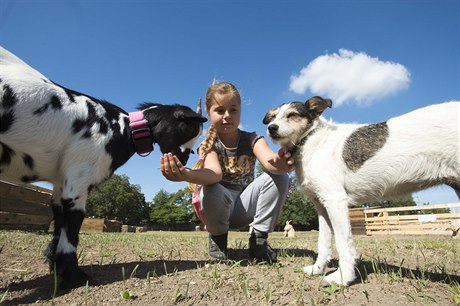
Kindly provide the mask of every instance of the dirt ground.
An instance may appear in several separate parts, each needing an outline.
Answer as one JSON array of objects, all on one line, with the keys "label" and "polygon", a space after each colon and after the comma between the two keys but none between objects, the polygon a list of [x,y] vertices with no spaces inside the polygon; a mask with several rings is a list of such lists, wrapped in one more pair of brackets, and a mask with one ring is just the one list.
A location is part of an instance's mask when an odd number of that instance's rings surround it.
[{"label": "dirt ground", "polygon": [[377,237],[355,236],[355,244],[362,257],[360,268],[361,279],[355,284],[347,288],[321,286],[321,277],[303,275],[301,271],[304,265],[312,263],[316,255],[317,232],[297,232],[296,238],[284,238],[280,232],[270,235],[270,243],[278,251],[279,263],[274,265],[254,264],[247,261],[247,234],[242,232],[230,232],[230,261],[217,263],[209,261],[207,255],[207,232],[168,232],[81,234],[78,251],[80,264],[83,270],[92,277],[92,284],[65,292],[54,292],[54,276],[50,274],[42,254],[50,238],[50,234],[13,231],[0,231],[0,305],[126,305],[334,305],[454,305],[460,302],[460,241],[445,237]]}]

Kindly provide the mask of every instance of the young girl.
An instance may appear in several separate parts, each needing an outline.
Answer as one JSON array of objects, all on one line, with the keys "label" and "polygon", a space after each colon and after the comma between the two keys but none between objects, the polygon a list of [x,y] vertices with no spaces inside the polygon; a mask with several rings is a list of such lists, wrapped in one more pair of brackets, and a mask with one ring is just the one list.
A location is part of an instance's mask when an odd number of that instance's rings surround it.
[{"label": "young girl", "polygon": [[[259,261],[276,262],[277,254],[267,243],[268,233],[272,232],[277,221],[288,192],[289,179],[287,173],[293,170],[294,163],[289,154],[277,153],[273,152],[264,138],[256,134],[243,131],[239,129],[241,110],[241,100],[239,92],[233,84],[226,82],[218,82],[209,87],[206,96],[206,111],[211,123],[208,133],[198,150],[200,156],[199,160],[192,169],[185,168],[176,157],[169,153],[160,158],[160,168],[163,175],[171,181],[188,181],[192,189],[196,189],[198,184],[202,186],[199,194],[200,202],[198,211],[209,233],[209,255],[214,258],[223,259],[227,257],[227,240],[229,228],[239,228],[252,224],[253,230],[249,240],[249,259]],[[262,165],[266,171],[254,180],[254,171],[256,158]]]}]

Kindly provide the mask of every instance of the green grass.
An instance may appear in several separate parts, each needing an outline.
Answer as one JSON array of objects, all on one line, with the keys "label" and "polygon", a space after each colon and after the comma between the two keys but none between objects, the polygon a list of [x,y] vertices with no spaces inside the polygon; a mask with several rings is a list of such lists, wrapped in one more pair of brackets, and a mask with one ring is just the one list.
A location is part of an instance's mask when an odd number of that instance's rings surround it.
[{"label": "green grass", "polygon": [[[104,287],[102,295],[99,287],[88,285],[63,295],[53,294],[53,283],[48,284],[51,292],[48,301],[56,305],[67,302],[66,298],[75,293],[73,303],[89,305],[97,301],[101,304],[133,301],[140,304],[193,304],[224,303],[230,305],[252,304],[257,305],[306,304],[310,305],[411,303],[420,304],[460,305],[460,285],[452,277],[460,276],[460,240],[433,237],[396,237],[392,236],[378,237],[355,236],[355,245],[361,256],[362,263],[358,272],[359,278],[357,284],[347,288],[334,285],[324,287],[321,283],[322,276],[309,276],[302,273],[302,266],[313,263],[317,247],[317,232],[297,232],[297,238],[284,238],[281,233],[272,233],[269,238],[270,243],[278,252],[279,263],[274,265],[260,265],[248,262],[246,255],[248,236],[246,232],[231,232],[229,236],[229,247],[232,260],[220,262],[209,262],[207,255],[207,232],[166,232],[81,234],[78,255],[80,265],[91,275],[97,275]],[[44,278],[49,275],[42,254],[50,238],[49,234],[8,231],[0,231],[0,267],[3,267],[0,294],[0,303],[5,304],[21,291],[12,291],[9,284],[33,282],[40,277]],[[38,284],[46,287],[47,283]],[[7,273],[3,280],[3,272]]]}]

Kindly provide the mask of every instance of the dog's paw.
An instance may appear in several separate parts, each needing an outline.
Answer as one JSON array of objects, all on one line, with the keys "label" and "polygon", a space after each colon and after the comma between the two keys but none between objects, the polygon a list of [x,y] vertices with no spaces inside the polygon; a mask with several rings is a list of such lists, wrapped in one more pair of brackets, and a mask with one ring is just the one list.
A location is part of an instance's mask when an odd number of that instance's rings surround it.
[{"label": "dog's paw", "polygon": [[317,265],[308,265],[303,268],[304,273],[308,275],[319,275],[324,273],[324,267],[321,267]]},{"label": "dog's paw", "polygon": [[341,273],[340,269],[339,269],[334,272],[328,275],[322,280],[322,285],[327,286],[333,284],[344,286],[348,286],[349,285],[353,282],[355,278],[354,274],[350,275],[346,273]]}]

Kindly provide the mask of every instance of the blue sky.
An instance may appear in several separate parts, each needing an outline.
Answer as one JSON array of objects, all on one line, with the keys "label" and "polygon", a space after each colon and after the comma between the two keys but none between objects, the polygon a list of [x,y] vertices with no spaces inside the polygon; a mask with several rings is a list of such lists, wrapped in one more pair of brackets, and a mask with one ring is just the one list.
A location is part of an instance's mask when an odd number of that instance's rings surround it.
[{"label": "blue sky", "polygon": [[[135,0],[104,1],[100,0],[1,0],[0,5],[0,44],[52,80],[72,89],[112,102],[131,112],[141,102],[180,103],[194,107],[199,98],[204,96],[208,85],[215,79],[233,82],[240,90],[243,102],[242,128],[265,135],[262,118],[269,108],[291,100],[304,101],[314,94],[332,98],[335,105],[323,115],[337,122],[378,122],[430,104],[451,100],[460,100],[460,0],[436,0],[416,1],[404,0],[350,1],[198,0],[143,1]],[[131,183],[140,185],[149,202],[160,189],[173,193],[186,184],[169,182],[159,172],[159,147],[154,152],[147,158],[135,156],[115,173],[129,175]],[[439,187],[414,195],[417,202],[448,203],[457,201],[455,193],[447,187]],[[189,166],[196,160],[192,155]]]}]

